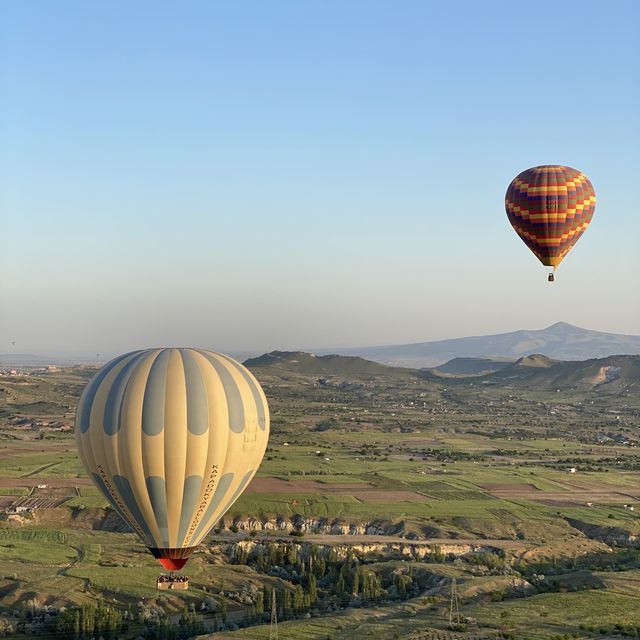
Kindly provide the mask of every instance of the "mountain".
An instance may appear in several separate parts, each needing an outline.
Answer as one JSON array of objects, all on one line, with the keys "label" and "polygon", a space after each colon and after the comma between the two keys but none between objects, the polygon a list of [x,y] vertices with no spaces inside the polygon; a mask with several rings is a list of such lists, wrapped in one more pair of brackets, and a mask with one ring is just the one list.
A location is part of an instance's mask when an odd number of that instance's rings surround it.
[{"label": "mountain", "polygon": [[605,357],[620,354],[640,355],[640,336],[623,335],[583,329],[564,322],[559,322],[541,330],[523,330],[493,335],[468,337],[403,345],[379,346],[337,350],[339,354],[357,356],[378,362],[399,366],[419,368],[437,367],[455,358],[476,358],[480,357],[516,359],[535,353],[560,360],[582,360]]},{"label": "mountain", "polygon": [[556,361],[537,354],[532,356],[522,358],[516,362],[482,378],[486,383],[531,389],[566,389],[587,390],[593,389],[617,394],[623,392],[636,394],[640,389],[635,387],[640,380],[640,356],[632,355],[620,355],[582,361]]},{"label": "mountain", "polygon": [[267,367],[289,372],[335,375],[382,375],[392,373],[396,368],[354,356],[330,355],[318,356],[312,353],[297,351],[292,352],[284,351],[274,351],[263,355],[245,360],[243,364],[253,370]]},{"label": "mountain", "polygon": [[259,377],[265,375],[287,378],[291,374],[318,376],[335,376],[352,380],[360,377],[386,379],[396,382],[419,378],[423,384],[435,383],[439,387],[444,382],[442,375],[448,375],[447,386],[461,385],[461,389],[468,389],[468,380],[473,380],[478,388],[485,385],[506,388],[519,388],[531,391],[591,391],[619,396],[631,394],[635,396],[640,393],[640,355],[617,355],[581,361],[559,361],[538,353],[522,357],[515,362],[502,359],[480,358],[456,358],[439,368],[424,370],[395,367],[366,360],[359,357],[334,355],[318,356],[312,353],[298,351],[292,352],[274,351],[243,362]]}]

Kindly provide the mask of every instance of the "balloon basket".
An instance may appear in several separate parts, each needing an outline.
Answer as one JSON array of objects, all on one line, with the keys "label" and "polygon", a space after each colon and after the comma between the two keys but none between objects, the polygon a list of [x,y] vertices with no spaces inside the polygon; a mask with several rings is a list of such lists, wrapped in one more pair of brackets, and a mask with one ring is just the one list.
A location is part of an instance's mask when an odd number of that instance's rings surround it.
[{"label": "balloon basket", "polygon": [[555,278],[553,273],[549,273],[548,278],[548,282],[554,282]]},{"label": "balloon basket", "polygon": [[168,574],[161,574],[157,580],[157,590],[187,590],[189,587],[189,581],[187,576],[178,575],[171,572]]}]

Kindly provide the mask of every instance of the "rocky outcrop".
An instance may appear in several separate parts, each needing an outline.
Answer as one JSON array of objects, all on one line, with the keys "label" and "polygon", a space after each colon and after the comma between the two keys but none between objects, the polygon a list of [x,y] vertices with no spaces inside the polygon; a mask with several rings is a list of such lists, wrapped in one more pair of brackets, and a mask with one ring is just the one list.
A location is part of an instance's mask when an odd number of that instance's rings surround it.
[{"label": "rocky outcrop", "polygon": [[297,514],[289,518],[281,517],[267,518],[239,517],[223,519],[219,528],[234,529],[240,531],[254,531],[258,532],[267,531],[288,533],[295,532],[315,534],[344,535],[390,535],[415,539],[419,537],[414,531],[407,531],[403,521],[396,522],[379,520],[361,523],[351,523],[336,519],[308,517]]},{"label": "rocky outcrop", "polygon": [[569,518],[567,518],[568,523],[573,527],[581,532],[588,538],[603,542],[608,545],[615,547],[623,547],[636,548],[640,547],[640,536],[636,534],[618,527],[597,525]]},{"label": "rocky outcrop", "polygon": [[68,528],[75,528],[113,532],[131,533],[132,529],[121,519],[113,509],[71,507],[73,508],[57,508],[37,509],[26,515],[14,515],[6,516],[5,521],[8,526],[42,526]]},{"label": "rocky outcrop", "polygon": [[[391,560],[395,559],[422,560],[431,556],[435,558],[439,556],[452,556],[459,557],[489,551],[496,551],[496,549],[487,545],[462,543],[458,544],[433,544],[406,541],[402,542],[362,543],[348,544],[312,544],[315,550],[326,555],[332,554],[339,559],[345,559],[350,553],[362,558]],[[232,559],[241,554],[248,557],[257,556],[267,553],[269,546],[276,543],[270,541],[252,540],[241,540],[233,542],[219,542],[208,545],[209,551],[215,555],[222,555]],[[312,545],[307,542],[299,542],[287,541],[288,545],[297,545],[301,557],[306,557]]]},{"label": "rocky outcrop", "polygon": [[592,379],[591,383],[595,386],[603,385],[613,381],[619,378],[621,374],[621,367],[617,366],[601,366],[596,374]]}]

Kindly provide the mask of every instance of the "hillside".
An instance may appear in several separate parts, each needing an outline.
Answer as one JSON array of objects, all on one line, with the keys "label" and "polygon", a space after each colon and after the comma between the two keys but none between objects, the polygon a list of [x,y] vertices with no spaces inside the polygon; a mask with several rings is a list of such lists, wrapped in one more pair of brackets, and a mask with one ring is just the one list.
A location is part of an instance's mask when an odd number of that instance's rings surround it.
[{"label": "hillside", "polygon": [[519,359],[514,363],[520,367],[539,368],[548,368],[553,366],[558,363],[558,361],[541,354],[531,354],[533,355],[523,357]]},{"label": "hillside", "polygon": [[397,368],[367,360],[357,356],[329,355],[318,356],[312,353],[297,351],[292,352],[284,351],[274,351],[254,358],[247,359],[243,364],[251,369],[255,369],[268,367],[290,372],[336,375],[382,375],[391,373]]},{"label": "hillside", "polygon": [[640,356],[611,356],[604,358],[581,361],[555,361],[539,355],[524,358],[484,378],[484,381],[502,385],[525,386],[530,389],[593,390],[610,393],[640,394]]},{"label": "hillside", "polygon": [[513,363],[513,359],[501,358],[479,357],[475,358],[471,357],[457,357],[433,369],[433,373],[451,375],[464,376],[483,375],[495,372]]},{"label": "hillside", "polygon": [[476,336],[403,345],[379,346],[360,348],[342,349],[337,352],[344,355],[353,355],[392,365],[418,368],[437,367],[455,358],[499,357],[514,360],[533,353],[538,353],[559,360],[581,360],[606,357],[612,355],[623,354],[640,355],[640,336],[623,335],[583,329],[564,322],[559,322],[541,330],[520,330],[512,332],[485,336]]},{"label": "hillside", "polygon": [[[248,361],[270,400],[271,432],[268,451],[254,480],[189,562],[190,589],[185,592],[156,592],[157,564],[104,500],[80,465],[73,435],[56,423],[69,421],[91,368],[70,368],[43,375],[6,375],[0,381],[6,400],[0,416],[0,509],[6,510],[0,528],[0,553],[4,575],[0,580],[5,617],[32,608],[34,594],[49,606],[68,607],[105,597],[123,610],[157,600],[177,613],[191,603],[198,612],[208,597],[227,604],[230,620],[245,614],[245,593],[261,593],[275,583],[295,593],[302,565],[285,558],[323,557],[317,590],[327,604],[339,601],[335,579],[350,553],[384,586],[387,594],[396,592],[399,575],[405,575],[408,607],[425,600],[425,610],[441,628],[450,596],[451,577],[458,577],[471,606],[469,617],[479,619],[486,607],[509,604],[505,584],[550,574],[552,582],[512,592],[511,604],[525,602],[549,612],[549,597],[607,595],[598,575],[634,584],[637,574],[640,420],[640,356],[618,356],[584,362],[560,362],[538,354],[526,356],[489,375],[436,377],[433,372],[390,367],[353,357],[274,352]],[[444,587],[443,603],[422,596],[432,583]],[[307,617],[284,622],[289,639],[306,637],[289,632],[292,624],[309,624]],[[462,359],[450,366],[473,371],[475,359]],[[489,638],[501,612],[487,614]],[[395,631],[382,630],[369,637],[392,638]],[[325,612],[319,608],[313,624],[324,623]],[[34,511],[9,514],[20,506]],[[332,637],[331,629],[324,629],[320,638]],[[375,611],[372,607],[357,607],[353,611]],[[513,566],[525,577],[513,577]],[[588,602],[597,613],[604,607]],[[558,620],[568,607],[561,605]]]},{"label": "hillside", "polygon": [[355,380],[364,376],[398,381],[418,376],[422,384],[434,390],[441,387],[444,376],[466,387],[468,378],[480,381],[485,385],[507,388],[517,387],[534,391],[596,391],[600,393],[629,394],[640,395],[640,356],[630,355],[619,355],[581,361],[559,361],[540,354],[524,356],[515,361],[487,358],[457,358],[436,369],[418,371],[414,369],[394,367],[366,360],[358,357],[334,355],[320,356],[311,353],[274,351],[245,361],[246,365],[259,377],[266,375],[284,378],[291,374],[306,376],[323,375]]}]

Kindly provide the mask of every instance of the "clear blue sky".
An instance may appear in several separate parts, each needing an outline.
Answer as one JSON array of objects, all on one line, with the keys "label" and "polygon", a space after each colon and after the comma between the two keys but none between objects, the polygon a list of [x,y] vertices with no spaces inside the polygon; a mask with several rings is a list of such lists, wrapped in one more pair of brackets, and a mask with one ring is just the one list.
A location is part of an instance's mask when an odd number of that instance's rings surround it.
[{"label": "clear blue sky", "polygon": [[[0,351],[116,352],[152,345],[195,345],[230,351],[397,343],[546,326],[560,319],[594,329],[640,334],[640,181],[640,4],[635,0],[509,2],[373,0],[240,2],[4,1],[0,2],[0,154]],[[543,268],[510,228],[503,207],[504,192],[512,177],[531,165],[557,163],[577,167],[591,178],[599,199],[593,223],[548,285]]]}]

